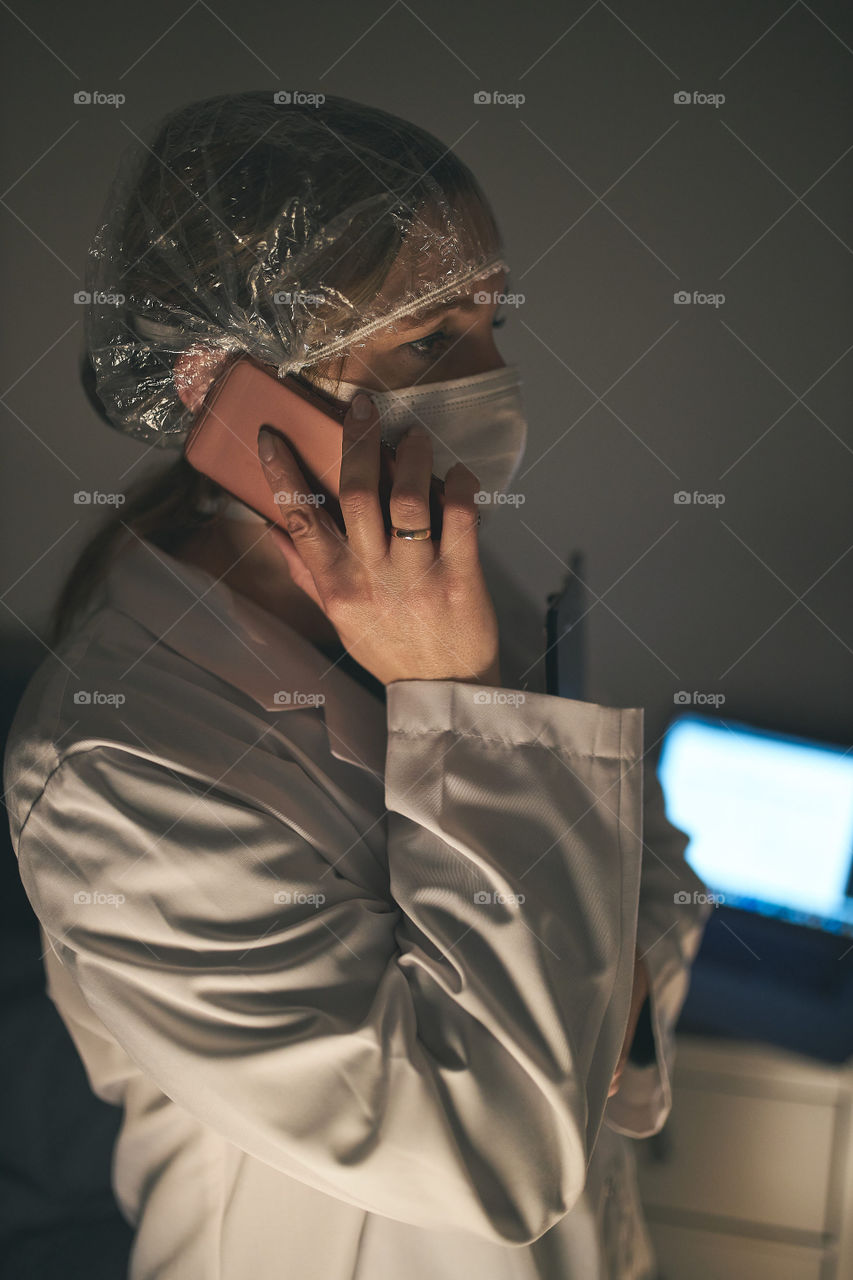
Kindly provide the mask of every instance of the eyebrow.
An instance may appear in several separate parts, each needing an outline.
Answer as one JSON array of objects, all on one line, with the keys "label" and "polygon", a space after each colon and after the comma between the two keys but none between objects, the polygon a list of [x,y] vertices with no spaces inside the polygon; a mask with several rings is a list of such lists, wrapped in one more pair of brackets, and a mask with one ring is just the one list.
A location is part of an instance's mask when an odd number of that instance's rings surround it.
[{"label": "eyebrow", "polygon": [[470,294],[462,294],[443,301],[435,306],[421,310],[410,318],[402,317],[397,323],[397,329],[406,332],[422,327],[436,317],[453,310],[460,309],[471,310],[479,304],[475,303]]}]

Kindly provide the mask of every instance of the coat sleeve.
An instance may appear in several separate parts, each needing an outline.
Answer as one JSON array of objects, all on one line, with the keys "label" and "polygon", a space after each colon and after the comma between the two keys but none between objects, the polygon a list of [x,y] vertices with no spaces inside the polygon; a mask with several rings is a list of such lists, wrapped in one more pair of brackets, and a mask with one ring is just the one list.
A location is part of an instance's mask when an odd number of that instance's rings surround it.
[{"label": "coat sleeve", "polygon": [[[622,1041],[630,1000],[641,854],[642,712],[528,695],[443,681],[402,681],[388,687],[386,790],[390,895],[374,896],[346,876],[346,847],[329,851],[289,808],[285,771],[279,810],[228,792],[226,779],[204,779],[115,744],[72,750],[54,770],[28,816],[17,845],[22,881],[55,951],[98,1018],[143,1072],[180,1106],[249,1154],[320,1190],[366,1210],[426,1228],[463,1230],[503,1244],[529,1244],[567,1212],[580,1194]],[[333,801],[317,789],[318,812]]]},{"label": "coat sleeve", "polygon": [[630,1137],[648,1137],[662,1128],[672,1108],[672,1078],[675,1056],[675,1027],[689,988],[691,965],[700,946],[704,929],[713,910],[706,886],[684,859],[690,837],[667,819],[664,795],[655,767],[648,763],[644,773],[644,823],[637,945],[649,977],[649,991],[635,1038],[649,1041],[641,1054],[628,1055],[618,1092],[608,1101],[604,1118],[609,1127]]}]

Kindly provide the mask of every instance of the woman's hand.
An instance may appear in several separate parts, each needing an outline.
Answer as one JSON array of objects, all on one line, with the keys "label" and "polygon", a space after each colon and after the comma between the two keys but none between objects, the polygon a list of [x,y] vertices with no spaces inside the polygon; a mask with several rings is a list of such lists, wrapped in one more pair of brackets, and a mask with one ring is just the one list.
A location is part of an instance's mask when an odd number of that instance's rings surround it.
[{"label": "woman's hand", "polygon": [[627,1027],[623,1045],[607,1098],[614,1096],[619,1090],[622,1075],[630,1050],[643,1004],[649,992],[648,972],[644,963],[639,957],[638,952],[635,948],[635,964],[632,996]]},{"label": "woman's hand", "polygon": [[[404,540],[387,535],[379,498],[380,458],[379,414],[367,395],[356,395],[344,422],[339,502],[346,528],[345,536],[322,507],[305,500],[311,492],[282,436],[263,427],[259,434],[259,456],[272,491],[291,500],[278,501],[288,532],[274,526],[270,533],[287,561],[293,580],[317,603],[335,627],[342,644],[361,665],[384,684],[407,679],[440,679],[500,685],[497,619],[480,565],[477,534],[476,477],[461,463],[454,464],[446,475],[441,540]],[[391,522],[402,529],[430,526],[429,492],[433,447],[428,433],[413,429],[398,443],[390,501]],[[361,407],[367,416],[355,416]]]}]

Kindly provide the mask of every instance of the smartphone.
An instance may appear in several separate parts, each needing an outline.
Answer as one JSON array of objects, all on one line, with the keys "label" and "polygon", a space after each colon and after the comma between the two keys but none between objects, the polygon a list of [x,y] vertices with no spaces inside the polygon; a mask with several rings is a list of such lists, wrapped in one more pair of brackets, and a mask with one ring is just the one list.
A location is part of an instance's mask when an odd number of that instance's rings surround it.
[{"label": "smartphone", "polygon": [[[338,501],[343,437],[343,419],[347,408],[292,374],[280,380],[251,357],[239,356],[211,388],[186,439],[183,451],[190,464],[259,514],[284,528],[284,522],[258,456],[257,437],[260,426],[269,426],[284,438],[309,488],[345,533],[345,526]],[[396,450],[383,442],[380,446],[380,480],[378,489],[386,530],[390,532],[389,498],[394,475]],[[444,498],[444,482],[433,475],[430,488],[430,510],[432,539],[440,539]]]}]

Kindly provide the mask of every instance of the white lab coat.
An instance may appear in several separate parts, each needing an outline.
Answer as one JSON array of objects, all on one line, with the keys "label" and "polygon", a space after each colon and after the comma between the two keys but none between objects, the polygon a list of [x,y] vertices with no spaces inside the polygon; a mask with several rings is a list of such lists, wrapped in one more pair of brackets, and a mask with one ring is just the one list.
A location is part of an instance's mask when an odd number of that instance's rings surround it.
[{"label": "white lab coat", "polygon": [[[125,1109],[112,1167],[116,1200],[136,1230],[130,1280],[529,1280],[612,1280],[652,1273],[627,1136],[653,1134],[668,1115],[675,1024],[708,907],[674,900],[704,887],[682,859],[687,837],[667,822],[655,773],[643,767],[643,712],[446,681],[403,680],[387,687],[387,707],[292,629],[208,575],[129,535],[93,610],[31,679],[15,718],[3,767],[22,882],[41,924],[48,992],[68,1028],[98,1096]],[[606,1098],[625,1034],[637,941],[649,971],[656,1061],[643,1069],[628,1063],[618,1095]]]}]

